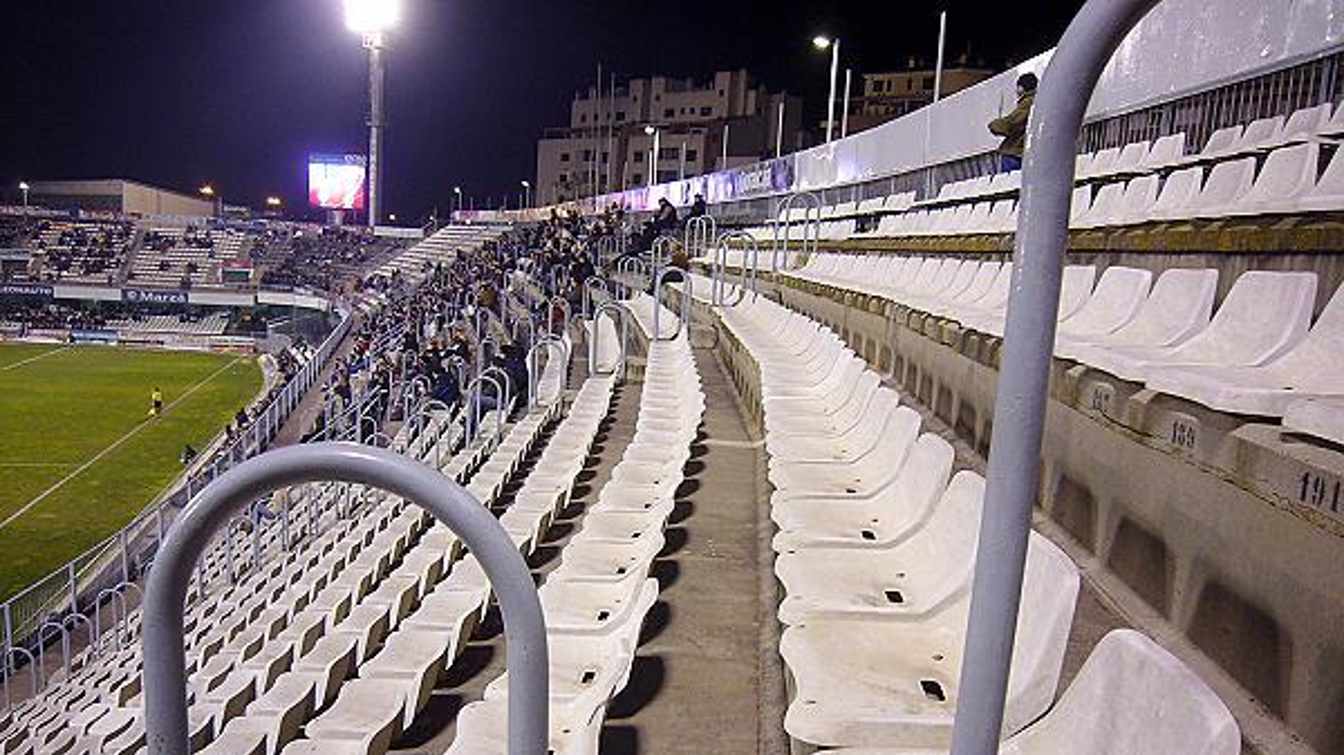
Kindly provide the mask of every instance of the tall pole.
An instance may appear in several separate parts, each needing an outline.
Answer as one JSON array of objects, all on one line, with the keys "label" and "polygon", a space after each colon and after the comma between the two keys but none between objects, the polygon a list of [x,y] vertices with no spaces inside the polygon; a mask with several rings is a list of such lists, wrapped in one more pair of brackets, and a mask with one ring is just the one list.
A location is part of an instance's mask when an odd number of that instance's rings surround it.
[{"label": "tall pole", "polygon": [[594,115],[593,136],[592,166],[590,171],[592,180],[592,195],[595,199],[599,192],[599,157],[601,140],[602,82],[602,66],[599,61],[597,68],[597,83],[594,92]]},{"label": "tall pole", "polygon": [[679,153],[680,157],[679,174],[679,180],[685,180],[686,174],[686,151],[687,145],[684,139],[681,144]]},{"label": "tall pole", "polygon": [[832,58],[830,71],[826,139],[829,144],[833,138],[834,117],[839,59],[840,40],[837,38],[832,41]]},{"label": "tall pole", "polygon": [[780,158],[782,154],[782,140],[784,124],[786,96],[782,95],[778,108],[775,155],[776,159]]},{"label": "tall pole", "polygon": [[381,190],[383,130],[385,126],[384,97],[385,63],[384,58],[385,40],[382,33],[371,33],[364,36],[364,43],[369,52],[370,114],[369,121],[369,171],[368,175],[369,195],[367,218],[369,227],[374,227],[378,223],[381,207]]},{"label": "tall pole", "polygon": [[1124,37],[1158,0],[1088,0],[1064,32],[1043,76],[1029,121],[1018,225],[1014,246],[1012,279],[994,413],[990,453],[952,741],[951,755],[990,755],[998,753],[1034,504],[1040,483],[1040,454],[1075,171],[1075,148],[1083,116],[1101,72]]},{"label": "tall pole", "polygon": [[935,73],[933,97],[933,102],[939,101],[941,94],[941,81],[943,69],[946,33],[947,15],[946,11],[941,11],[939,18],[939,35],[938,40]]},{"label": "tall pole", "polygon": [[725,122],[722,135],[722,152],[721,157],[720,170],[727,170],[729,130],[729,124]]},{"label": "tall pole", "polygon": [[852,70],[846,67],[843,103],[843,108],[841,118],[841,133],[840,135],[843,140],[847,135],[848,113],[849,106]]},{"label": "tall pole", "polygon": [[612,187],[612,171],[615,160],[614,145],[614,139],[615,127],[614,123],[615,103],[615,78],[613,74],[610,78],[610,98],[607,113],[607,149],[606,172],[606,185],[609,192]]}]

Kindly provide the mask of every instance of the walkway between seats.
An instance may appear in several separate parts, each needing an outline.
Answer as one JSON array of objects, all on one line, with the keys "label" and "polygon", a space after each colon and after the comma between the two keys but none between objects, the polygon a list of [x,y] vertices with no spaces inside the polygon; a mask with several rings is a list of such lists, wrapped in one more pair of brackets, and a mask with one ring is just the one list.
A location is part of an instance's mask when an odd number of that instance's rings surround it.
[{"label": "walkway between seats", "polygon": [[298,443],[301,439],[313,426],[322,410],[323,400],[321,386],[330,378],[335,360],[347,357],[352,349],[356,340],[353,336],[363,324],[363,315],[356,311],[352,316],[354,320],[350,329],[345,337],[321,371],[319,380],[312,386],[282,426],[270,444],[270,448],[278,448]]}]

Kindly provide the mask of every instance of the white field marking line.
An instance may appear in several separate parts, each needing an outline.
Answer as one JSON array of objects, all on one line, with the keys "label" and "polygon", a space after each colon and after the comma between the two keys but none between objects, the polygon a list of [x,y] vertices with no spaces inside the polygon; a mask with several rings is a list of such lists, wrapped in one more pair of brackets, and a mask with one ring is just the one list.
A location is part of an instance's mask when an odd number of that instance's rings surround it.
[{"label": "white field marking line", "polygon": [[49,350],[23,360],[0,367],[0,372],[9,371],[44,358],[72,349],[71,345]]},{"label": "white field marking line", "polygon": [[74,466],[76,462],[0,462],[0,468],[23,467],[23,468],[34,467],[65,467]]},{"label": "white field marking line", "polygon": [[[151,424],[150,420],[143,420],[132,429],[67,475],[0,522],[0,529],[5,527],[33,508],[44,499],[80,474]],[[192,386],[178,398],[166,405],[160,416],[166,413],[242,359],[242,357],[237,357],[216,371]]]}]

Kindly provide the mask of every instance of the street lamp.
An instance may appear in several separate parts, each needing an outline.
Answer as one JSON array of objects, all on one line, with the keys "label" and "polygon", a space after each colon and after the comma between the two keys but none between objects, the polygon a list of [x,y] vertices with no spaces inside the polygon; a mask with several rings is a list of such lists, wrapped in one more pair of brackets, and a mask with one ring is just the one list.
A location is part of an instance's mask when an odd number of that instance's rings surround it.
[{"label": "street lamp", "polygon": [[369,52],[370,115],[368,120],[369,132],[369,181],[368,226],[376,226],[379,215],[381,196],[383,130],[386,124],[384,112],[384,95],[386,34],[400,19],[400,0],[344,0],[346,27],[362,36],[364,46]]},{"label": "street lamp", "polygon": [[833,137],[834,115],[836,92],[837,77],[839,61],[840,38],[833,39],[823,35],[817,35],[812,41],[815,48],[823,51],[829,48],[832,54],[830,73],[829,93],[827,107],[826,142],[830,143]]},{"label": "street lamp", "polygon": [[530,207],[531,201],[531,194],[530,196],[531,186],[530,182],[526,180],[522,180],[521,185],[524,190],[524,197],[523,208],[525,209]]},{"label": "street lamp", "polygon": [[204,196],[212,199],[215,195],[215,191],[212,186],[207,184],[203,186],[199,189],[199,193]]},{"label": "street lamp", "polygon": [[265,198],[265,203],[269,208],[276,209],[280,208],[282,204],[282,200],[277,196],[269,196]]},{"label": "street lamp", "polygon": [[395,213],[391,213],[388,217],[389,221],[395,223],[397,219],[397,217]]},{"label": "street lamp", "polygon": [[658,159],[660,148],[660,142],[661,130],[653,125],[646,125],[644,129],[645,134],[653,137],[652,150],[650,154],[649,167],[649,175],[647,185],[652,186],[656,183]]},{"label": "street lamp", "polygon": [[456,201],[456,209],[460,211],[462,209],[463,195],[462,190],[460,186],[454,186],[453,191],[455,195]]},{"label": "street lamp", "polygon": [[29,197],[30,185],[25,181],[20,181],[18,187],[22,194],[22,203],[25,210],[28,208],[29,202]]}]

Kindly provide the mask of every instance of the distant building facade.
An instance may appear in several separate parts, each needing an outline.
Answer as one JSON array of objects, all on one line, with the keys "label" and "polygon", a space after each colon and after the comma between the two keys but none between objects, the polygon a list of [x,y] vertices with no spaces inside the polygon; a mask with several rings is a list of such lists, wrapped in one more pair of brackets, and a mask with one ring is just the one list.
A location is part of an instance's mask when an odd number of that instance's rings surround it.
[{"label": "distant building facade", "polygon": [[[771,93],[745,70],[719,71],[706,81],[662,77],[636,78],[600,93],[593,87],[575,95],[568,127],[547,129],[537,144],[537,202],[544,204],[645,185],[653,172],[656,183],[676,180],[773,157],[778,134],[785,153],[805,145],[801,98],[785,93]],[[658,129],[659,153],[651,172],[650,165],[654,137],[645,132],[648,125]],[[778,129],[781,104],[783,108],[783,130]]]},{"label": "distant building facade", "polygon": [[[932,103],[934,94],[936,71],[912,61],[905,70],[863,74],[860,92],[851,96],[847,104],[848,118],[847,133],[852,134],[874,127]],[[943,69],[940,96],[945,97],[994,76],[992,69],[968,66],[963,59],[957,66]]]}]

